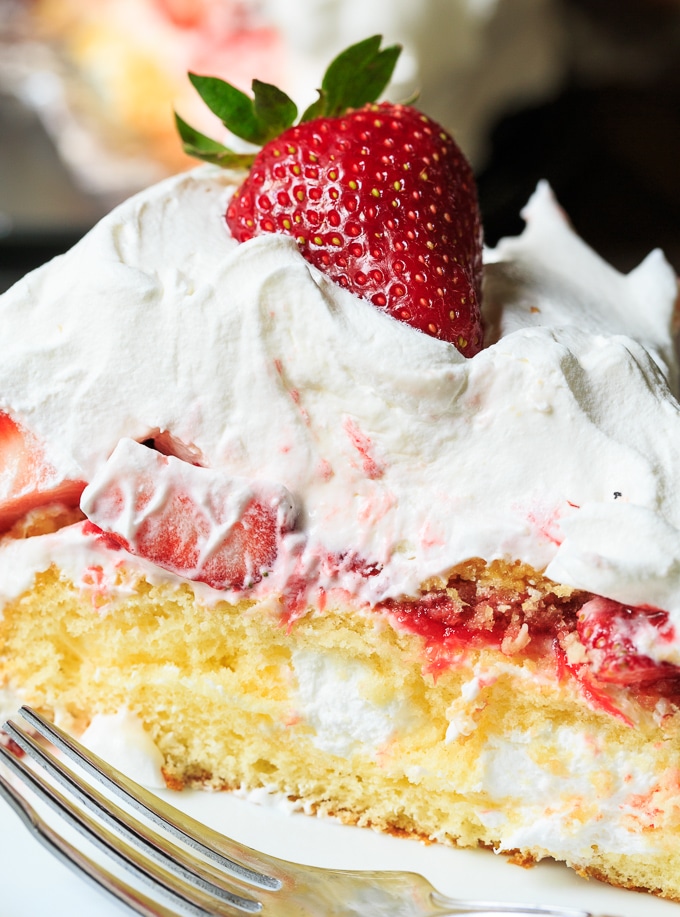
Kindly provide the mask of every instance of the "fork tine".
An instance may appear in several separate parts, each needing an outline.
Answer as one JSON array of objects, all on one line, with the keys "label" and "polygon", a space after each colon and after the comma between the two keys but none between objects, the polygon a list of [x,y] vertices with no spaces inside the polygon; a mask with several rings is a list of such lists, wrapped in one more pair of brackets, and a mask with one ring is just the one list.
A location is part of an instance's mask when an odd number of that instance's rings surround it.
[{"label": "fork tine", "polygon": [[[261,867],[265,862],[275,873],[278,860],[236,842],[192,818],[132,781],[107,762],[78,743],[60,728],[46,720],[30,707],[24,706],[18,712],[33,729],[109,790],[159,827],[218,865],[234,878],[261,889],[275,891],[283,886],[282,878],[261,872]],[[16,724],[10,723],[10,727],[17,730]]]},{"label": "fork tine", "polygon": [[208,864],[202,864],[179,847],[163,838],[88,784],[85,786],[73,772],[47,749],[41,746],[16,724],[10,722],[5,725],[5,731],[33,760],[109,827],[159,862],[162,866],[189,883],[206,892],[227,901],[233,901],[233,892],[229,886],[225,887],[225,876]]},{"label": "fork tine", "polygon": [[168,909],[162,904],[152,900],[92,860],[56,832],[45,822],[0,771],[0,794],[6,801],[37,840],[62,862],[88,881],[99,890],[103,890],[114,898],[127,904],[143,917],[178,917],[177,913]]},{"label": "fork tine", "polygon": [[[226,917],[243,917],[247,914],[257,914],[262,908],[258,902],[236,896],[229,902],[222,902],[178,878],[152,861],[139,856],[134,849],[86,814],[6,748],[0,746],[0,757],[6,766],[36,794],[37,798],[59,814],[61,818],[120,866],[161,895],[172,900],[182,913],[198,917],[213,917],[220,914]],[[107,871],[85,855],[80,853],[45,822],[25,803],[17,805],[18,793],[3,778],[1,786],[5,798],[11,797],[12,806],[41,842],[45,842],[64,861],[82,870],[101,887],[137,909],[140,914],[166,917],[178,917],[178,912],[162,907]]]},{"label": "fork tine", "polygon": [[[0,758],[16,777],[23,781],[38,797],[114,862],[126,870],[138,880],[171,897],[177,906],[198,917],[217,914],[233,915],[256,914],[263,908],[259,902],[229,890],[227,877],[220,887],[209,881],[191,881],[183,870],[178,873],[172,862],[176,847],[172,845],[165,860],[167,868],[140,854],[121,836],[116,819],[109,820],[117,829],[112,831],[98,820],[91,817],[44,778],[40,772],[31,768],[6,748],[0,746]],[[28,757],[40,765],[47,759],[46,752],[18,731],[5,726],[6,731],[26,752]],[[62,770],[69,788],[78,781],[76,776],[54,758],[57,768],[53,775],[61,782]],[[150,832],[152,842],[163,848],[163,841],[159,835]],[[118,813],[123,824],[126,816],[119,808]]]}]

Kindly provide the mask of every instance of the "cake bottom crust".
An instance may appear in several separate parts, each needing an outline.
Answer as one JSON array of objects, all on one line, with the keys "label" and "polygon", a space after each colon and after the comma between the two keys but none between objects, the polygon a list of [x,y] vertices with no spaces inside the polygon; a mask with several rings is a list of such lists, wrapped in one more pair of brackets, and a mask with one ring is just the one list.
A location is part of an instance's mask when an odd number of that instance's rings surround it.
[{"label": "cake bottom crust", "polygon": [[[304,810],[392,833],[455,845],[489,847],[526,866],[547,856],[567,863],[582,875],[680,900],[680,719],[673,703],[663,708],[617,696],[614,711],[594,702],[582,684],[561,672],[554,657],[516,642],[512,647],[454,640],[444,654],[427,633],[404,625],[403,614],[336,606],[310,611],[293,622],[282,619],[277,601],[201,604],[189,585],[152,584],[120,566],[118,591],[104,594],[71,582],[54,567],[38,575],[32,588],[5,607],[0,625],[0,685],[79,735],[96,718],[128,710],[140,720],[163,757],[162,773],[168,787],[257,790],[284,795]],[[486,588],[508,597],[509,583],[521,602],[544,586],[538,573],[498,565],[484,572]]]}]

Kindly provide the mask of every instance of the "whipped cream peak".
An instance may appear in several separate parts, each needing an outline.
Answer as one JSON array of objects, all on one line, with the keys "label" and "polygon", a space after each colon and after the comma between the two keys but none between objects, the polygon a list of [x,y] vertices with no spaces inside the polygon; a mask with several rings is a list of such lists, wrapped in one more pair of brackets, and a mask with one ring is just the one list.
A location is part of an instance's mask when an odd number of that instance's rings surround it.
[{"label": "whipped cream peak", "polygon": [[[298,510],[294,550],[284,553],[266,588],[280,587],[287,577],[305,577],[309,586],[341,586],[363,603],[419,593],[420,583],[471,557],[519,559],[577,587],[639,604],[644,583],[653,584],[654,603],[680,621],[680,493],[680,416],[672,390],[677,374],[670,330],[678,283],[661,254],[655,252],[627,276],[612,269],[576,236],[546,185],[540,185],[525,211],[527,228],[486,253],[485,291],[489,332],[486,349],[467,361],[456,349],[393,319],[329,281],[302,258],[292,240],[273,233],[236,246],[222,218],[239,177],[207,165],[163,182],[117,208],[71,251],[27,277],[0,299],[5,346],[0,367],[0,404],[91,482],[122,439],[158,438],[166,451],[234,477],[271,481],[288,491]],[[647,521],[639,536],[633,524],[619,531],[619,502],[638,508]],[[593,551],[586,519],[599,518],[600,551]],[[639,542],[651,533],[663,552],[644,551]],[[607,539],[618,548],[607,555]]]},{"label": "whipped cream peak", "polygon": [[487,307],[495,338],[533,325],[560,328],[571,326],[596,334],[630,337],[650,353],[675,388],[677,380],[676,362],[671,329],[678,293],[678,281],[660,249],[653,250],[632,272],[623,275],[598,256],[573,230],[547,182],[541,181],[522,213],[527,225],[519,237],[501,239],[496,249],[486,251],[487,285],[493,292]]}]

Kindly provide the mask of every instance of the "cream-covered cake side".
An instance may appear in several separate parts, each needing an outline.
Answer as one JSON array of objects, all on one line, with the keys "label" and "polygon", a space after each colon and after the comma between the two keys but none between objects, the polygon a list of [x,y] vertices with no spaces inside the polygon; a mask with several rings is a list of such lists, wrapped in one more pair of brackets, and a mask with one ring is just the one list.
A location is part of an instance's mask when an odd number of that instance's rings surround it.
[{"label": "cream-covered cake side", "polygon": [[[21,281],[0,300],[7,344],[0,369],[0,407],[44,441],[62,474],[92,481],[123,437],[139,441],[162,436],[169,452],[227,474],[277,482],[289,490],[299,506],[298,523],[272,576],[255,590],[284,589],[292,570],[304,578],[311,601],[320,589],[343,587],[364,603],[417,594],[421,583],[470,558],[519,560],[552,572],[557,580],[632,604],[644,601],[680,616],[680,511],[675,472],[680,456],[680,420],[673,390],[676,374],[670,335],[676,280],[659,252],[626,277],[606,265],[574,235],[547,187],[540,187],[526,210],[527,230],[487,253],[486,288],[490,344],[468,361],[452,347],[400,323],[327,280],[303,260],[291,239],[269,234],[238,246],[231,240],[222,215],[236,178],[207,166],[157,185],[118,208],[67,254]],[[374,576],[328,567],[327,557],[349,554],[374,567]],[[592,528],[578,522],[597,517],[600,554],[582,540]],[[647,551],[635,535],[644,516],[644,542],[656,547]],[[680,659],[666,644],[663,657]],[[616,559],[605,560],[615,543]]]}]

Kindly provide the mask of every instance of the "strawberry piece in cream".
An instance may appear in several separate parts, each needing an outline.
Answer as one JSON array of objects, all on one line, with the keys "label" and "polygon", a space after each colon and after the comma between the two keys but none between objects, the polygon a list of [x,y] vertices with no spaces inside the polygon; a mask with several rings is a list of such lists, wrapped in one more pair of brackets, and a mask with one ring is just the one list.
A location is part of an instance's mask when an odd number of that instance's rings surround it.
[{"label": "strawberry piece in cream", "polygon": [[34,434],[20,425],[6,413],[0,412],[0,531],[6,531],[20,518],[33,508],[51,503],[62,503],[67,506],[76,506],[85,484],[66,475],[48,458],[44,446]]},{"label": "strawberry piece in cream", "polygon": [[117,544],[169,571],[216,588],[241,590],[255,585],[273,567],[284,534],[292,529],[295,516],[293,501],[287,490],[280,485],[230,476],[224,472],[196,466],[172,456],[166,456],[128,438],[117,445],[109,460],[84,491],[81,506],[89,520]]}]

